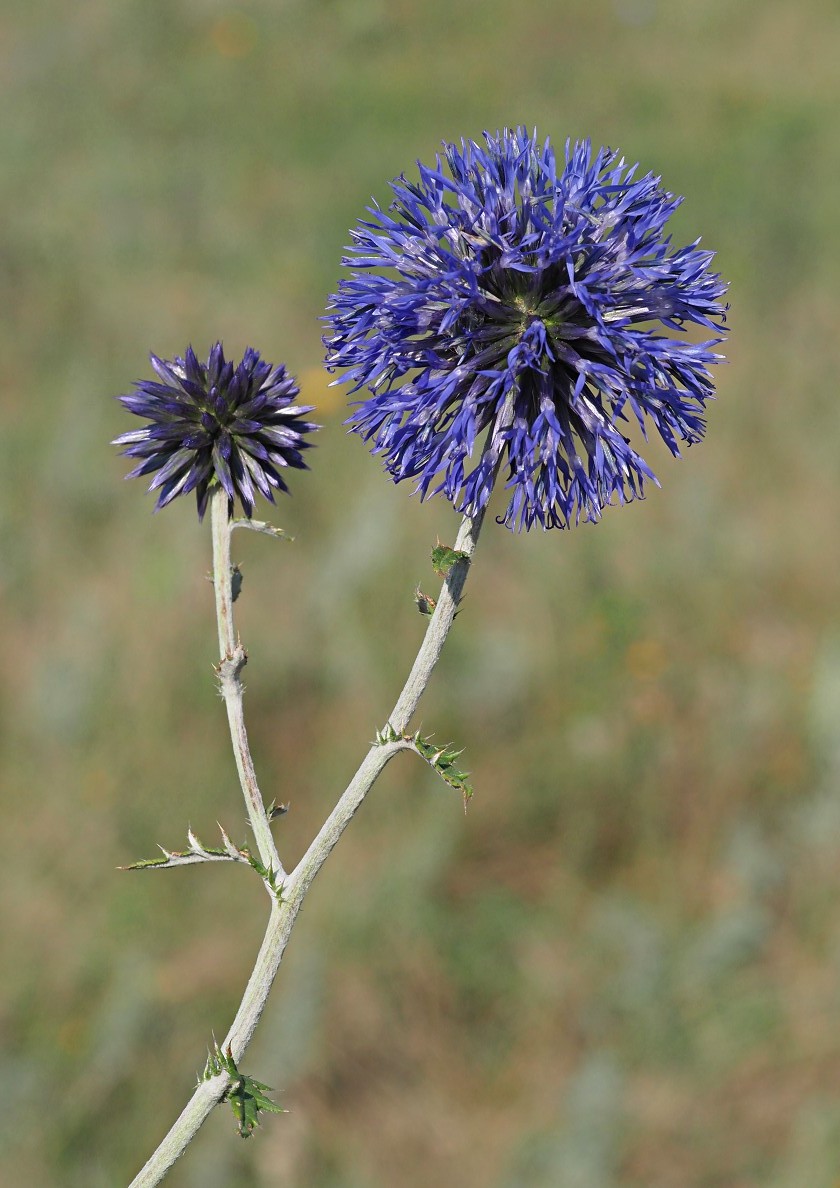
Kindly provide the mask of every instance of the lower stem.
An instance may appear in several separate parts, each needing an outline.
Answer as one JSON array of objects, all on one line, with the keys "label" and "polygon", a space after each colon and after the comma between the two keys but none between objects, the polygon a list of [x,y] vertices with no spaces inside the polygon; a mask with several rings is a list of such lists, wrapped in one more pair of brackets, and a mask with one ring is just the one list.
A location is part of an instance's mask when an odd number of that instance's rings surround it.
[{"label": "lower stem", "polygon": [[[399,738],[370,747],[354,776],[300,862],[284,880],[280,900],[273,905],[261,947],[237,1013],[221,1047],[237,1064],[244,1054],[262,1014],[302,902],[310,886],[385,766],[405,745]],[[460,555],[447,574],[415,662],[387,722],[398,736],[405,733],[443,648],[455,617],[485,514],[482,510],[475,517],[464,516],[454,547]],[[232,1080],[226,1072],[198,1084],[193,1096],[161,1144],[131,1183],[130,1188],[154,1188],[186,1149],[212,1110],[223,1099]],[[226,497],[224,506],[227,552],[215,517],[221,516],[221,498],[218,492],[213,500],[214,581],[226,580],[229,595],[230,574],[229,527]],[[232,638],[232,613],[228,607],[231,636],[225,634],[219,611],[219,633],[224,665],[226,645]],[[217,588],[217,608],[224,603],[224,597]],[[215,549],[218,531],[221,549]],[[231,725],[235,751],[238,746]]]}]

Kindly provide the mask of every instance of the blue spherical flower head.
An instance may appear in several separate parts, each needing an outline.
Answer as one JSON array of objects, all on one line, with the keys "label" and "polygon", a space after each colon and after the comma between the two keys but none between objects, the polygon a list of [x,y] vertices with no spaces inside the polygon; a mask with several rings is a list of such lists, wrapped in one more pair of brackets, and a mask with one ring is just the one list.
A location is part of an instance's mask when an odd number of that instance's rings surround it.
[{"label": "blue spherical flower head", "polygon": [[[552,148],[521,129],[485,136],[484,148],[471,141],[445,145],[433,168],[419,164],[419,182],[400,177],[391,184],[396,198],[387,213],[375,205],[351,233],[353,244],[343,262],[352,271],[329,302],[327,366],[344,368],[353,392],[368,389],[347,423],[380,453],[393,480],[416,479],[421,498],[441,491],[461,513],[474,515],[486,506],[499,466],[505,468],[510,498],[503,522],[512,528],[557,527],[598,518],[606,505],[643,496],[645,479],[657,479],[624,434],[629,422],[654,426],[673,454],[704,435],[704,404],[714,394],[708,367],[722,358],[714,352],[725,318],[725,284],[710,269],[712,254],[693,245],[675,249],[664,231],[680,201],[607,148],[593,154],[588,141],[566,146],[565,164],[559,168]],[[716,336],[698,344],[683,336],[690,323],[712,330]],[[484,449],[476,440],[486,430]]]},{"label": "blue spherical flower head", "polygon": [[127,477],[155,474],[148,490],[159,491],[156,508],[162,508],[177,496],[195,491],[199,517],[203,517],[211,491],[218,483],[227,492],[231,513],[237,498],[248,516],[252,516],[257,492],[273,503],[275,490],[288,491],[281,472],[288,467],[306,468],[301,452],[311,445],[303,436],[320,427],[304,418],[314,407],[297,405],[298,387],[283,365],[275,368],[249,347],[238,365],[226,360],[220,342],[210,350],[206,364],[199,361],[191,346],[183,357],[167,362],[151,353],[150,360],[159,380],[137,381],[134,392],[118,398],[129,411],[148,420],[148,425],[121,435],[112,443],[124,447],[121,453],[142,460]]}]

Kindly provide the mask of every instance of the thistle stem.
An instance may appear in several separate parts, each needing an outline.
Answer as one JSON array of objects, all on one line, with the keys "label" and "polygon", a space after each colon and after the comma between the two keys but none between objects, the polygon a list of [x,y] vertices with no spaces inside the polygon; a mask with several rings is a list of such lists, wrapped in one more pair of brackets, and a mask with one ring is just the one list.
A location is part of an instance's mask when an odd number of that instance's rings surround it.
[{"label": "thistle stem", "polygon": [[401,734],[406,731],[438,660],[456,613],[485,514],[483,508],[476,516],[463,518],[453,549],[464,556],[454,563],[445,580],[421,647],[389,720],[395,732]]},{"label": "thistle stem", "polygon": [[[371,745],[360,766],[317,835],[293,871],[284,880],[281,898],[273,905],[263,941],[237,1013],[220,1049],[240,1062],[262,1014],[302,902],[319,871],[391,757],[408,745],[398,740]],[[387,722],[398,735],[405,733],[439,658],[456,613],[484,517],[483,510],[473,517],[464,516],[453,548],[464,555],[456,560],[447,574],[415,662]],[[200,1081],[188,1104],[153,1155],[131,1183],[130,1188],[154,1188],[183,1153],[215,1106],[223,1099],[231,1083],[231,1076],[225,1071],[206,1081]],[[230,596],[230,533],[226,495],[217,492],[213,499],[214,564],[220,644],[224,665],[230,645],[234,656],[241,645],[233,643],[232,600]],[[231,722],[231,730],[235,751],[238,741]],[[241,685],[238,703],[241,712]]]},{"label": "thistle stem", "polygon": [[231,549],[230,543],[232,531],[227,493],[220,486],[211,497],[211,520],[213,551],[213,576],[220,655],[218,673],[220,689],[226,706],[232,745],[244,800],[262,864],[268,869],[277,872],[279,883],[286,877],[277,852],[252,760],[244,721],[242,671],[247,661],[247,655],[235,630],[233,609]]}]

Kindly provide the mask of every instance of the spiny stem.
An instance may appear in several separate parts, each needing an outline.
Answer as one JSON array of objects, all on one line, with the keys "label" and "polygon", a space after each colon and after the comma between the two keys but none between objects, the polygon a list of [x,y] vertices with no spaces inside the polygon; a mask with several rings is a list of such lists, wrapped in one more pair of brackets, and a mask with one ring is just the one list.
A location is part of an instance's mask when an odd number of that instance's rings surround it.
[{"label": "spiny stem", "polygon": [[[234,1061],[240,1063],[261,1016],[304,897],[311,884],[385,766],[397,752],[410,746],[405,739],[371,746],[352,779],[302,859],[285,880],[280,901],[274,903],[256,962],[231,1028],[221,1046],[223,1050],[230,1049]],[[474,517],[464,516],[454,548],[465,555],[455,562],[447,575],[412,670],[388,720],[396,733],[403,734],[416,710],[453,622],[483,521],[483,510]],[[130,1188],[154,1188],[184,1151],[215,1106],[222,1100],[230,1084],[230,1075],[223,1073],[209,1080],[200,1082],[187,1105],[153,1155],[131,1183]],[[230,561],[229,530],[225,533],[227,553],[220,549],[229,586]],[[215,515],[228,517],[227,503],[217,512],[218,492],[213,503],[215,543],[216,533]],[[219,632],[223,649],[228,638],[220,621]],[[214,546],[214,576],[218,581],[218,566]],[[229,629],[232,634],[232,616],[228,602]]]},{"label": "spiny stem", "polygon": [[277,852],[252,760],[244,721],[243,700],[244,689],[240,674],[248,658],[235,631],[233,611],[231,551],[230,545],[231,527],[228,494],[220,486],[211,497],[211,519],[213,550],[213,576],[220,655],[218,674],[220,687],[226,706],[232,744],[241,786],[251,826],[263,866],[278,873],[280,883],[286,877]]},{"label": "spiny stem", "polygon": [[484,517],[483,509],[474,517],[464,516],[453,549],[465,555],[453,564],[444,582],[434,611],[430,619],[425,637],[408,678],[388,721],[398,734],[405,733],[438,659],[456,613]]},{"label": "spiny stem", "polygon": [[[455,562],[446,577],[419,651],[406,682],[387,721],[395,733],[402,734],[407,730],[438,659],[453,622],[483,521],[483,509],[474,517],[464,517],[454,548],[465,555]],[[357,810],[384,766],[384,762],[376,768],[371,780],[364,779],[367,764],[376,764],[379,753],[391,747],[402,749],[401,744],[373,745],[353,779],[290,877],[294,889],[305,893]],[[385,761],[393,756],[389,752]]]}]

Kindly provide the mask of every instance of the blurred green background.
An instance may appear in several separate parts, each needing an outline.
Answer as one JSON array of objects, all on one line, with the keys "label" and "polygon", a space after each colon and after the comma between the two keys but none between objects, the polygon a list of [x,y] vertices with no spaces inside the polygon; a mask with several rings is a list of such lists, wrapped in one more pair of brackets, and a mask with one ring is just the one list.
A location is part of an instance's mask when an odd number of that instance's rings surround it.
[{"label": "blurred green background", "polygon": [[298,538],[292,546],[240,533],[233,543],[246,576],[238,623],[250,655],[246,711],[263,792],[293,805],[276,829],[286,860],[300,856],[392,704],[424,629],[411,598],[418,580],[431,590],[430,544],[453,538],[458,520],[446,503],[412,500],[342,428],[345,396],[322,373],[319,321],[352,223],[392,177],[449,139],[523,121],[557,142],[582,135],[617,147],[687,198],[673,229],[680,243],[701,235],[731,283],[731,337],[705,444],[677,464],[650,447],[663,489],[574,532],[518,537],[488,523],[456,630],[419,715],[424,731],[464,746],[477,791],[469,812],[410,755],[393,762],[312,890],[246,1066],[292,1110],[240,1143],[229,1110],[217,1110],[169,1181],[174,1186],[561,1188],[834,1188],[840,1181],[840,509],[837,400],[840,9],[835,0],[570,1],[170,0],[7,1],[0,16],[0,219],[2,710],[1,1183],[108,1187],[129,1181],[186,1101],[212,1032],[225,1034],[261,938],[264,890],[240,867],[124,875],[116,866],[182,843],[188,823],[208,841],[218,821],[244,839],[243,813],[211,668],[215,655],[208,528],[185,500],[160,515],[107,442],[130,424],[112,397],[149,372],[146,354],[254,346],[298,375],[324,426],[311,465],[273,517]]}]

